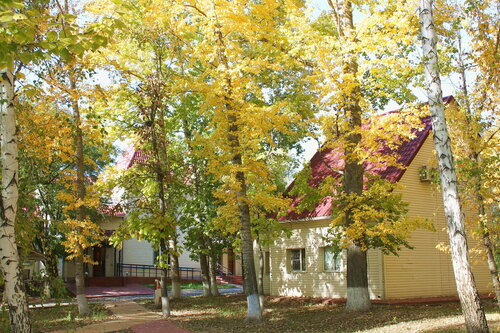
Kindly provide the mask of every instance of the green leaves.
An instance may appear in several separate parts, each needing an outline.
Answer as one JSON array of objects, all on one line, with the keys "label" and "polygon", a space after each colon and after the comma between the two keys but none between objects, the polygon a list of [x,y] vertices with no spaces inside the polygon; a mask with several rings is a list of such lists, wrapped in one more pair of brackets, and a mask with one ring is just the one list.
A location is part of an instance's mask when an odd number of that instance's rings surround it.
[{"label": "green leaves", "polygon": [[52,42],[56,41],[57,40],[59,36],[57,32],[55,31],[49,31],[46,35],[46,37],[47,41]]}]

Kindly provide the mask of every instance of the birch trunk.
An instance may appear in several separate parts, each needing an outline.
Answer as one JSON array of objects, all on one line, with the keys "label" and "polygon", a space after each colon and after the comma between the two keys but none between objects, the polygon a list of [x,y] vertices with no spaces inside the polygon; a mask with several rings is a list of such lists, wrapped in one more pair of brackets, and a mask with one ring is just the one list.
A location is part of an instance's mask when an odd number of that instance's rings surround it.
[{"label": "birch trunk", "polygon": [[[354,152],[358,148],[361,143],[361,113],[360,100],[361,94],[357,78],[358,66],[355,54],[348,53],[344,58],[342,65],[342,72],[347,82],[353,86],[352,90],[345,96],[344,109],[345,114],[349,123],[348,127],[351,131],[347,137],[345,145],[346,145],[344,156],[346,161],[344,173],[343,185],[346,193],[349,194],[353,193],[361,195],[363,191],[363,166]],[[347,250],[347,299],[345,311],[349,312],[354,311],[365,311],[371,308],[371,303],[369,295],[367,269],[367,257],[366,252],[361,248],[360,244],[351,244]],[[355,28],[353,23],[352,10],[352,3],[349,1],[342,1],[337,4],[336,11],[338,18],[338,25],[341,38],[347,43],[354,42],[355,34]],[[345,224],[348,226],[354,223],[351,214],[347,211]]]},{"label": "birch trunk", "polygon": [[[81,118],[78,100],[74,96],[72,99],[73,119],[76,130],[75,136],[76,156],[76,176],[77,198],[79,200],[84,201],[86,196],[85,179],[84,170],[85,172],[83,133],[81,127]],[[83,250],[82,246],[78,243],[78,253],[82,254],[75,259],[75,271],[76,295],[79,314],[81,316],[89,315],[90,311],[89,305],[86,297],[85,290]],[[82,221],[85,219],[85,207],[82,205],[76,209],[76,216],[77,220]],[[72,91],[76,92],[76,82],[74,78],[70,78],[70,86]],[[81,233],[81,230],[77,232]]]},{"label": "birch trunk", "polygon": [[423,63],[425,70],[428,97],[431,114],[435,148],[439,166],[443,200],[448,224],[448,232],[451,250],[453,266],[458,293],[468,332],[488,332],[488,327],[477,289],[476,288],[468,256],[468,249],[463,217],[458,192],[457,181],[445,116],[443,103],[436,45],[437,41],[432,10],[433,0],[421,0],[419,12],[422,36]]},{"label": "birch trunk", "polygon": [[28,307],[21,270],[15,234],[15,222],[17,210],[18,190],[18,170],[19,172],[17,130],[15,112],[13,103],[14,99],[14,78],[10,71],[0,72],[0,110],[1,114],[0,127],[0,139],[2,174],[1,182],[2,182],[0,209],[0,267],[3,274],[5,283],[4,292],[4,300],[8,305],[10,328],[12,333],[28,333],[32,331]]},{"label": "birch trunk", "polygon": [[199,237],[200,250],[201,250],[199,255],[200,259],[200,265],[202,278],[203,290],[203,295],[204,297],[208,297],[212,296],[210,278],[210,271],[209,266],[208,257],[206,254],[207,248],[205,240],[203,235]]}]

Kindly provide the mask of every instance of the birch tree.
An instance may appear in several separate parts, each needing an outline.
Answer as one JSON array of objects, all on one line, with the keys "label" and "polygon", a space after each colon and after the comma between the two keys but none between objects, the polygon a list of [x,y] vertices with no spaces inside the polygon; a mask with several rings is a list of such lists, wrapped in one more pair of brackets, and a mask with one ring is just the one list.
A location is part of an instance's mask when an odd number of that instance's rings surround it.
[{"label": "birch tree", "polygon": [[9,306],[9,318],[12,332],[31,332],[31,324],[28,311],[28,307],[21,270],[15,232],[15,225],[17,209],[18,187],[18,174],[19,170],[16,120],[14,108],[14,77],[11,71],[3,69],[0,73],[1,77],[0,85],[1,111],[0,135],[1,145],[2,183],[0,209],[0,260],[2,271],[5,281],[5,287],[4,294]]},{"label": "birch tree", "polygon": [[18,208],[19,184],[18,133],[14,103],[14,88],[15,80],[14,73],[15,63],[22,57],[28,63],[36,57],[29,50],[29,44],[33,42],[37,33],[36,24],[41,18],[41,14],[36,11],[32,11],[32,17],[26,16],[13,8],[23,8],[23,4],[8,0],[0,3],[1,14],[0,35],[0,43],[3,47],[0,57],[0,143],[2,175],[1,179],[0,214],[0,268],[3,274],[5,282],[4,297],[8,303],[10,327],[13,333],[28,333],[32,331],[24,285],[21,269],[15,231],[17,208]]},{"label": "birch tree", "polygon": [[448,122],[459,182],[459,189],[465,208],[478,214],[466,214],[465,224],[470,236],[480,241],[471,251],[480,251],[487,261],[498,305],[500,306],[500,284],[495,256],[499,234],[496,211],[499,201],[497,193],[500,183],[497,173],[499,157],[497,150],[499,139],[499,130],[498,126],[500,78],[497,74],[499,66],[500,24],[500,9],[495,1],[467,1],[463,3],[453,3],[444,8],[450,17],[444,24],[446,29],[443,33],[444,55],[451,65],[445,67],[450,70],[449,75],[458,75],[460,83],[455,97],[458,102],[457,107],[449,110],[446,115]]},{"label": "birch tree", "polygon": [[450,243],[453,267],[458,293],[468,332],[489,332],[488,327],[472,272],[468,252],[468,248],[463,215],[461,208],[454,163],[445,117],[437,51],[436,46],[437,42],[436,31],[433,15],[433,0],[421,0],[419,12],[422,37],[422,51],[426,80],[426,88],[432,120],[435,148],[439,166],[441,185],[446,217],[448,222],[448,234]]}]

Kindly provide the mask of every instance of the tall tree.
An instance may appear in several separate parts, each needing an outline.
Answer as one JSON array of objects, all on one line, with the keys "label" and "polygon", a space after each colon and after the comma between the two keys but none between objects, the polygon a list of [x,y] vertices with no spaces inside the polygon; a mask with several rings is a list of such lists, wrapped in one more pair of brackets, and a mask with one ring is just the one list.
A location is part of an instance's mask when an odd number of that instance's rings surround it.
[{"label": "tall tree", "polygon": [[453,266],[457,288],[468,332],[489,332],[488,327],[477,289],[474,280],[468,255],[468,248],[463,215],[461,208],[457,184],[457,180],[451,147],[447,128],[443,102],[436,44],[437,40],[436,31],[433,15],[433,0],[421,0],[419,12],[422,36],[422,51],[426,80],[426,87],[432,119],[435,148],[438,161],[444,206],[448,224],[448,233],[450,242]]},{"label": "tall tree", "polygon": [[[344,112],[348,119],[348,125],[352,132],[347,136],[345,144],[346,146],[344,154],[346,162],[344,172],[344,178],[343,182],[346,194],[354,193],[359,196],[363,190],[363,167],[360,161],[354,153],[360,147],[361,141],[361,122],[360,87],[356,79],[358,68],[357,60],[353,54],[347,54],[346,60],[342,64],[342,71],[346,80],[348,85],[352,85],[351,91],[345,95]],[[367,262],[367,258],[366,251],[362,249],[360,244],[352,243],[347,250],[347,296],[346,311],[360,311],[369,309],[371,304],[368,287]],[[355,37],[355,30],[353,22],[353,18],[352,5],[350,1],[341,1],[336,8],[340,38],[351,42]],[[345,217],[347,227],[353,224],[352,212],[348,211]]]},{"label": "tall tree", "polygon": [[499,178],[495,176],[499,156],[495,151],[498,146],[498,121],[499,107],[497,102],[499,98],[500,78],[497,74],[499,67],[500,10],[495,1],[467,1],[463,3],[452,3],[444,11],[453,18],[445,21],[449,26],[449,32],[442,40],[447,46],[444,55],[451,65],[445,67],[460,78],[459,90],[455,97],[458,102],[458,106],[446,114],[452,141],[452,147],[455,157],[459,187],[465,208],[478,214],[467,214],[465,223],[470,236],[480,241],[476,249],[485,252],[498,305],[500,306],[500,284],[495,256],[497,250],[498,229],[495,225],[495,208],[498,204],[498,197],[494,192],[499,186]]},{"label": "tall tree", "polygon": [[[396,244],[386,244],[374,240],[374,230],[378,229],[383,220],[373,224],[372,215],[360,213],[371,209],[380,199],[393,200],[393,196],[384,194],[378,198],[376,193],[383,194],[382,187],[388,190],[393,186],[378,180],[369,186],[365,181],[374,179],[365,165],[396,166],[397,155],[386,153],[388,147],[394,147],[397,142],[411,138],[411,130],[419,125],[419,117],[407,118],[408,112],[391,114],[387,119],[375,117],[375,112],[385,107],[390,99],[403,105],[415,99],[409,88],[415,73],[408,55],[415,52],[416,24],[411,21],[411,8],[406,1],[341,1],[327,1],[331,11],[329,15],[322,13],[309,29],[302,32],[303,36],[308,36],[307,45],[313,45],[306,55],[313,61],[318,80],[318,106],[326,111],[320,119],[326,141],[323,149],[332,149],[342,154],[345,164],[338,166],[342,181],[342,188],[325,185],[333,192],[334,207],[341,208],[340,214],[335,216],[332,226],[337,236],[332,237],[334,241],[340,240],[342,247],[347,248],[347,298],[346,311],[363,311],[371,307],[368,285],[366,250],[371,247],[380,248],[396,253],[399,247],[408,245],[404,239],[408,235],[407,230],[400,233],[405,227],[401,222],[388,220],[392,232],[398,233]],[[403,217],[403,205],[392,207],[398,212],[395,216]],[[388,130],[391,123],[397,123],[402,126]],[[359,19],[353,20],[353,12],[358,12]],[[322,56],[312,56],[309,52],[315,52]]]},{"label": "tall tree", "polygon": [[287,40],[287,31],[293,30],[285,18],[288,13],[303,11],[301,4],[293,1],[266,1],[259,3],[241,0],[229,6],[223,1],[214,0],[209,2],[190,1],[183,6],[190,11],[189,20],[196,23],[203,38],[195,47],[191,58],[201,63],[203,72],[195,87],[204,98],[201,109],[210,119],[213,130],[204,152],[209,161],[208,169],[222,185],[214,194],[223,203],[219,208],[219,215],[213,222],[220,229],[239,233],[247,303],[247,321],[260,321],[262,317],[255,270],[252,229],[258,221],[251,216],[254,208],[262,206],[269,210],[277,209],[287,202],[276,193],[276,186],[270,179],[270,168],[265,157],[269,152],[279,149],[286,140],[280,140],[287,135],[293,136],[292,127],[299,128],[308,115],[286,105],[283,101],[265,97],[266,84],[261,79],[264,74],[298,70],[300,64],[282,48],[289,49],[292,42]]},{"label": "tall tree", "polygon": [[37,31],[37,24],[42,18],[41,13],[36,10],[31,11],[29,16],[24,13],[24,4],[8,0],[0,3],[1,16],[0,33],[0,43],[2,50],[0,57],[0,141],[2,176],[0,208],[0,267],[5,280],[5,287],[4,296],[8,304],[10,325],[11,331],[15,333],[21,332],[26,333],[31,332],[31,323],[28,311],[28,307],[21,270],[15,232],[16,217],[18,204],[18,182],[19,176],[18,143],[16,116],[14,105],[14,86],[15,82],[14,67],[23,62],[28,63],[41,55],[33,52]]},{"label": "tall tree", "polygon": [[18,169],[19,171],[16,120],[14,106],[14,76],[10,70],[3,70],[1,74],[0,88],[1,110],[0,134],[2,159],[2,184],[0,208],[0,248],[2,272],[5,280],[5,288],[4,292],[9,308],[9,315],[12,332],[31,332],[31,326],[26,295],[25,294],[15,234],[15,224],[17,208],[18,188]]}]

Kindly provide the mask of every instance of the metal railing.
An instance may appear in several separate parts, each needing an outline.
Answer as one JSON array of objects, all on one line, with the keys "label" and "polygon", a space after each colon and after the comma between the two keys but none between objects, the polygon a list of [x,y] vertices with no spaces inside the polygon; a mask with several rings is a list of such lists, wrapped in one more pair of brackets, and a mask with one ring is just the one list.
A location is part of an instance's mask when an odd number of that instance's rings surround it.
[{"label": "metal railing", "polygon": [[[118,276],[129,277],[143,277],[160,278],[162,274],[162,268],[153,265],[131,264],[127,264],[117,263],[117,272]],[[201,270],[196,268],[186,267],[179,267],[179,273],[181,279],[192,280],[201,280]],[[170,278],[172,269],[168,268],[167,273],[167,278]]]},{"label": "metal railing", "polygon": [[219,263],[217,263],[217,268],[216,272],[217,276],[229,276],[233,275],[233,272],[228,269],[230,268],[228,268],[223,265]]}]

